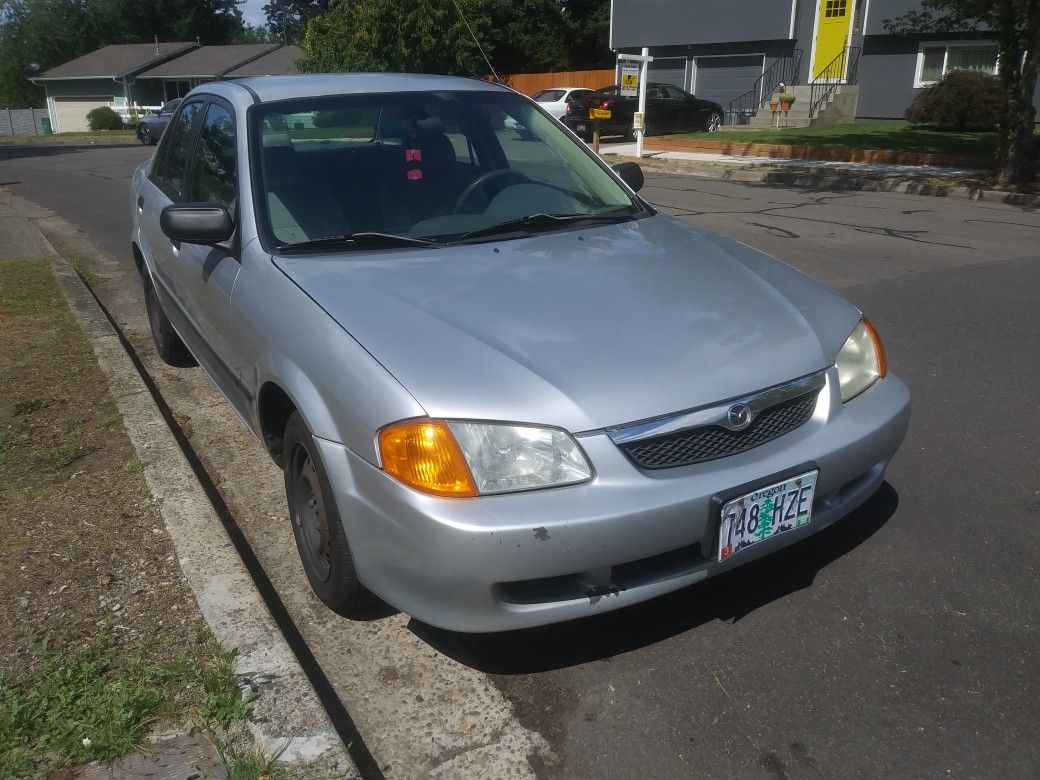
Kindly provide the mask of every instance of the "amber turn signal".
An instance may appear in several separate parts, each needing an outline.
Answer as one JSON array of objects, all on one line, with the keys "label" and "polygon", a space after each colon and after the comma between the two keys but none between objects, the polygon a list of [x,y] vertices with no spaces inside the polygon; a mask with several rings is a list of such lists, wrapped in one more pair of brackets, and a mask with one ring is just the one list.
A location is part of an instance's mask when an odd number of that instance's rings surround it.
[{"label": "amber turn signal", "polygon": [[884,378],[887,373],[887,357],[880,336],[870,320],[864,317],[863,322],[870,336],[875,348],[877,354],[878,368],[878,378]]},{"label": "amber turn signal", "polygon": [[427,493],[443,496],[465,497],[479,494],[463,455],[447,424],[436,420],[409,420],[389,426],[379,433],[378,441],[383,467],[386,472],[406,485]]}]

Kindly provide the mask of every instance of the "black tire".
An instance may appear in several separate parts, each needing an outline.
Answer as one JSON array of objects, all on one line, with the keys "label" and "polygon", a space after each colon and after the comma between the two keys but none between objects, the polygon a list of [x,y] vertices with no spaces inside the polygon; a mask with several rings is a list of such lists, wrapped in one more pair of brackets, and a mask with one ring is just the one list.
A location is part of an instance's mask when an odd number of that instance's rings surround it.
[{"label": "black tire", "polygon": [[710,133],[713,132],[717,132],[722,126],[724,122],[724,116],[719,110],[711,110],[706,119],[705,131]]},{"label": "black tire", "polygon": [[137,127],[137,136],[140,142],[145,145],[153,145],[157,142],[150,129],[147,125],[142,124]]},{"label": "black tire", "polygon": [[162,308],[153,285],[146,271],[144,281],[145,302],[151,333],[158,354],[163,361],[169,365],[183,368],[196,366],[197,362],[174,329]]},{"label": "black tire", "polygon": [[327,474],[312,435],[298,411],[294,411],[287,422],[283,442],[284,479],[291,523],[301,561],[308,580],[316,596],[333,611],[349,617],[369,605],[369,597],[358,577]]}]

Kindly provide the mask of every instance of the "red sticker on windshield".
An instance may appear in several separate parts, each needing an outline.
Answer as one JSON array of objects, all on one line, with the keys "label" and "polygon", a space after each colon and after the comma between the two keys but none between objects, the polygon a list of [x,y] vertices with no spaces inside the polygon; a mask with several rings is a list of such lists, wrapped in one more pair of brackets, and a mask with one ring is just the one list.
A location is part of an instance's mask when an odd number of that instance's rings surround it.
[{"label": "red sticker on windshield", "polygon": [[421,170],[417,169],[410,169],[406,171],[406,176],[408,180],[413,181],[421,180],[423,178],[423,174]]},{"label": "red sticker on windshield", "polygon": [[412,149],[405,149],[405,156],[406,162],[422,162],[422,153],[421,149],[414,148]]}]

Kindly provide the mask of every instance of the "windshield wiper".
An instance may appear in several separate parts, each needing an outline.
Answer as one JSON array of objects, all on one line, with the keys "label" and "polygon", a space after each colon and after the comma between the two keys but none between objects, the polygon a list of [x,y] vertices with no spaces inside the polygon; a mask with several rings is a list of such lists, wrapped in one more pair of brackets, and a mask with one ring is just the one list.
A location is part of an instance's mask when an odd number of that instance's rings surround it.
[{"label": "windshield wiper", "polygon": [[300,242],[280,244],[275,248],[281,251],[304,250],[314,248],[337,246],[398,246],[402,245],[439,246],[440,242],[434,240],[380,232],[367,231],[333,236],[328,236]]},{"label": "windshield wiper", "polygon": [[633,216],[635,212],[626,206],[622,208],[598,213],[557,214],[537,213],[499,223],[464,233],[457,237],[458,241],[513,232],[523,228],[548,225],[554,225],[587,221],[594,222],[613,222],[623,220]]}]

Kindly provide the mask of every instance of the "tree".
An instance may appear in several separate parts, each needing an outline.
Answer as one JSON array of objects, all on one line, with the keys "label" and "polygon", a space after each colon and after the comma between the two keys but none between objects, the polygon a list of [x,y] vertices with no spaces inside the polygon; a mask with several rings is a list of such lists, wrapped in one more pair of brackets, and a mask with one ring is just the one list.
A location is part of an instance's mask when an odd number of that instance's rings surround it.
[{"label": "tree", "polygon": [[571,40],[568,23],[559,0],[491,0],[486,4],[491,24],[490,39],[485,47],[498,74],[568,70]]},{"label": "tree", "polygon": [[1005,183],[1024,184],[1035,180],[1037,171],[1037,144],[1034,134],[1036,112],[1033,102],[1040,60],[1040,3],[1035,0],[922,0],[922,8],[883,22],[890,33],[904,34],[926,32],[944,33],[985,28],[991,30],[997,42],[1000,62],[999,73],[1003,96],[998,126],[998,158],[1001,169],[1000,179]]},{"label": "tree", "polygon": [[570,43],[568,52],[570,69],[613,67],[615,63],[614,55],[609,46],[610,12],[610,0],[562,0],[564,18]]},{"label": "tree", "polygon": [[[341,0],[326,14],[314,17],[308,22],[304,39],[305,56],[300,63],[302,69],[311,72],[366,71],[421,72],[483,76],[489,69],[473,37],[483,44],[489,40],[490,21],[480,0],[457,0],[458,8],[452,0],[417,0],[407,3],[396,0]],[[463,20],[460,9],[470,27]]]},{"label": "tree", "polygon": [[309,20],[317,16],[327,14],[334,0],[270,0],[263,7],[268,27],[276,38],[287,43],[297,43],[302,40]]}]

